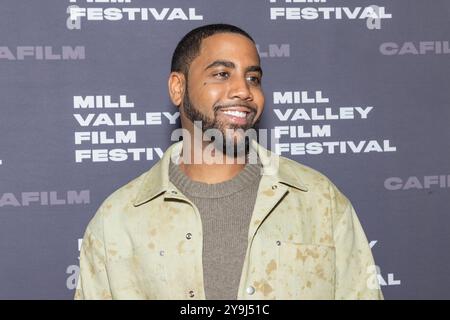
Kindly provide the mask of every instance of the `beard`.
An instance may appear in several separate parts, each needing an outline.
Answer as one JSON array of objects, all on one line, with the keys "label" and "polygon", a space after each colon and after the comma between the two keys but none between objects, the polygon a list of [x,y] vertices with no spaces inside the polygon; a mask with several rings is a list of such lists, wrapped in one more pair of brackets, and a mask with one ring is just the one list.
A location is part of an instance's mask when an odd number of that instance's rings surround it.
[{"label": "beard", "polygon": [[[242,125],[227,123],[218,119],[218,114],[220,110],[231,106],[218,104],[213,106],[214,117],[210,117],[206,114],[202,113],[191,101],[186,83],[186,91],[183,100],[183,109],[186,116],[197,127],[196,123],[200,122],[203,136],[213,141],[216,150],[227,156],[235,158],[248,155],[252,140],[257,139],[259,119],[255,120],[257,110],[246,102],[240,102],[239,105],[247,106],[251,111],[248,117],[246,124]],[[250,132],[254,134],[247,134],[245,134]]]}]

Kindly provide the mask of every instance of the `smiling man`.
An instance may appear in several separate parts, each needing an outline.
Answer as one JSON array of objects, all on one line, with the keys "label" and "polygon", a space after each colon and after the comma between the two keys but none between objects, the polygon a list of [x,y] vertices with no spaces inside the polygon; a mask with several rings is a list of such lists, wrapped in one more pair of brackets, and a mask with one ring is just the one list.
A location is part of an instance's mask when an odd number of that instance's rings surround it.
[{"label": "smiling man", "polygon": [[264,97],[261,85],[262,71],[257,50],[251,36],[236,26],[218,24],[202,26],[189,32],[179,43],[174,52],[168,86],[171,100],[180,110],[183,140],[169,147],[162,159],[148,171],[116,191],[105,200],[87,227],[80,256],[80,274],[75,299],[382,299],[373,258],[366,238],[351,203],[330,180],[316,170],[271,153],[256,142],[254,133],[264,108]]}]

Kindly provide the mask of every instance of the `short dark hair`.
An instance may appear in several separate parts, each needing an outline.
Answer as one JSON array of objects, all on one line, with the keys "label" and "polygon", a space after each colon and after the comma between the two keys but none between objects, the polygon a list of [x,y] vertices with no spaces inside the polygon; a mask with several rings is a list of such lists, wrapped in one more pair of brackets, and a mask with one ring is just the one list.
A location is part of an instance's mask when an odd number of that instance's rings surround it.
[{"label": "short dark hair", "polygon": [[180,72],[187,76],[191,62],[198,56],[203,39],[219,33],[234,33],[242,35],[246,37],[255,43],[252,37],[246,32],[240,28],[229,24],[209,24],[193,29],[183,37],[177,45],[172,57],[171,68],[171,72]]}]

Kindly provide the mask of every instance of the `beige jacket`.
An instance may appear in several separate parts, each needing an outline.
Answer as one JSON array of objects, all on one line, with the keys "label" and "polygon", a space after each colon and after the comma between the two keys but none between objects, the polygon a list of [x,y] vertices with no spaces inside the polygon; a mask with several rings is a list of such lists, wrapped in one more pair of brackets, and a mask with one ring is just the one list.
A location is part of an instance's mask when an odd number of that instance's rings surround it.
[{"label": "beige jacket", "polygon": [[[264,169],[249,229],[247,250],[240,280],[237,299],[382,299],[372,256],[366,237],[350,202],[324,175],[308,167],[283,157],[278,156],[257,145],[258,154]],[[111,194],[102,204],[89,224],[85,233],[80,256],[80,270],[75,299],[205,299],[202,264],[202,225],[197,208],[169,181],[168,170],[171,157],[180,153],[183,144],[175,143],[165,152],[164,157],[148,171]]]}]

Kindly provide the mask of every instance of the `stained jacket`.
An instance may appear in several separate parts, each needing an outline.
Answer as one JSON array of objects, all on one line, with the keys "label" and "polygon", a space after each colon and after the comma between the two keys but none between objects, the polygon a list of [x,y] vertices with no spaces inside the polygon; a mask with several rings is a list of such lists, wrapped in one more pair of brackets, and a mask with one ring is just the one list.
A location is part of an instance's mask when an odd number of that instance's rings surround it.
[{"label": "stained jacket", "polygon": [[[372,255],[365,235],[351,203],[327,177],[311,168],[275,154],[255,144],[263,170],[248,234],[248,244],[240,280],[237,299],[384,299],[378,283]],[[200,215],[196,206],[169,181],[169,160],[181,152],[182,144],[178,142],[169,147],[159,162],[148,171],[112,193],[102,204],[86,229],[80,254],[80,270],[75,299],[205,299],[202,264],[202,225]]]}]

